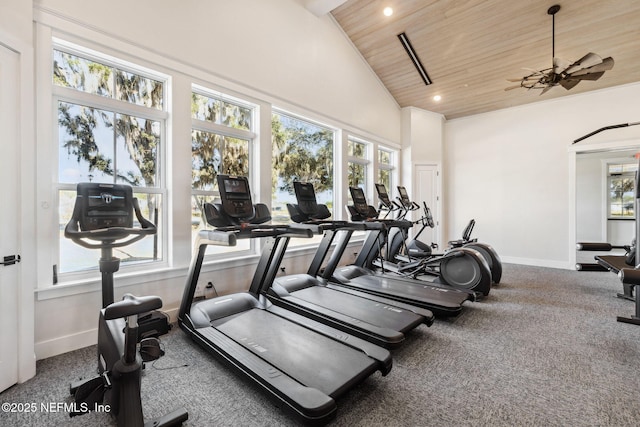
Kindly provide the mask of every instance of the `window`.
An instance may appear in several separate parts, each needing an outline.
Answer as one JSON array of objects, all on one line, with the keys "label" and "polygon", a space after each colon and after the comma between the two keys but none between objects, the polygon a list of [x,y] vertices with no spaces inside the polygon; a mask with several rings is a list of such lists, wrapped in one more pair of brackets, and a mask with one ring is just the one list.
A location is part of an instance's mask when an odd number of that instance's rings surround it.
[{"label": "window", "polygon": [[[193,243],[200,229],[210,228],[202,214],[203,203],[212,202],[219,196],[217,185],[217,174],[245,176],[251,179],[251,148],[254,137],[254,106],[248,103],[215,93],[204,88],[194,86],[192,94],[192,131],[191,140],[192,162],[192,213],[191,222]],[[209,246],[206,252],[218,254],[251,250],[251,241],[242,239],[233,247]]]},{"label": "window", "polygon": [[99,251],[82,248],[64,237],[64,228],[71,216],[76,194],[76,184],[80,182],[120,183],[130,185],[139,201],[144,215],[158,225],[158,233],[125,248],[114,250],[114,256],[121,258],[123,265],[162,260],[164,252],[163,202],[165,194],[162,164],[165,150],[166,106],[166,79],[159,74],[144,70],[136,65],[101,57],[97,54],[60,42],[53,45],[53,94],[57,127],[57,169],[55,186],[59,227],[56,231],[59,251],[56,267],[59,274],[98,268]]},{"label": "window", "polygon": [[393,151],[381,148],[378,148],[378,172],[377,183],[385,185],[390,195],[393,190],[392,186],[393,184],[394,158],[394,153]]},{"label": "window", "polygon": [[[313,183],[318,203],[326,204],[333,214],[334,200],[333,184],[334,180],[333,155],[335,134],[334,130],[281,112],[275,112],[272,117],[272,224],[287,224],[291,223],[286,204],[296,202],[293,186],[294,180]],[[298,245],[311,243],[306,239],[292,239],[290,245]]]},{"label": "window", "polygon": [[635,215],[634,204],[635,198],[634,194],[635,190],[635,174],[639,165],[632,163],[630,164],[608,164],[608,219],[634,219]]},{"label": "window", "polygon": [[[368,153],[369,144],[349,136],[347,146],[347,162],[348,174],[347,179],[349,187],[361,187],[367,194],[369,185],[368,180],[368,171],[367,169],[370,163]],[[351,203],[351,196],[349,192],[348,197],[349,203]]]}]

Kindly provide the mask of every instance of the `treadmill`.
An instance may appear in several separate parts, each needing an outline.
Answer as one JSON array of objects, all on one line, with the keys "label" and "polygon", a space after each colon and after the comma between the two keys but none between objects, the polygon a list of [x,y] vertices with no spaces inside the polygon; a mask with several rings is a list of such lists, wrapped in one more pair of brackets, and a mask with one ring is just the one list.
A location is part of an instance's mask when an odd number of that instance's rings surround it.
[{"label": "treadmill", "polygon": [[[317,277],[313,263],[307,273],[276,277],[273,283],[267,290],[267,296],[274,304],[329,325],[348,333],[387,348],[397,348],[404,341],[404,334],[421,324],[432,325],[435,316],[429,310],[341,287],[335,287]],[[331,215],[326,206],[317,204],[313,184],[295,181],[294,188],[298,201],[298,205],[288,204],[287,209],[296,222],[309,226],[317,234],[324,234],[324,239],[320,246],[330,245],[336,230],[353,228],[364,229],[363,224],[351,224],[345,221],[329,221],[325,219]],[[276,250],[273,261],[274,268],[279,268],[284,255],[289,238],[282,238]]]},{"label": "treadmill", "polygon": [[[400,277],[383,275],[358,265],[339,266],[341,258],[347,247],[353,231],[343,232],[323,271],[319,272],[323,278],[338,285],[362,292],[384,297],[392,300],[427,309],[433,312],[436,317],[451,317],[459,315],[462,311],[463,304],[467,301],[475,301],[475,293],[465,290],[436,286],[428,282]],[[352,217],[355,221],[369,222],[370,212],[375,209],[367,205],[363,190],[359,188],[351,188],[354,206],[349,206]],[[385,228],[396,226],[397,220],[376,220],[386,224]],[[328,253],[328,247],[324,254],[316,253],[316,257],[324,259]],[[379,230],[370,233],[382,233],[387,230]],[[363,256],[362,252],[359,257]]]},{"label": "treadmill", "polygon": [[[197,252],[191,262],[178,317],[180,327],[196,342],[262,391],[278,405],[306,423],[323,424],[334,418],[337,409],[336,399],[377,371],[385,375],[391,370],[392,362],[388,350],[298,314],[274,305],[264,296],[265,288],[270,285],[277,272],[272,266],[274,248],[280,240],[292,237],[311,237],[313,232],[307,227],[265,225],[271,219],[267,206],[260,204],[253,206],[247,178],[224,175],[217,176],[222,204],[204,204],[205,219],[216,229],[200,231],[196,243]],[[248,291],[196,301],[194,297],[206,251],[208,245],[235,245],[237,239],[268,237]]]}]

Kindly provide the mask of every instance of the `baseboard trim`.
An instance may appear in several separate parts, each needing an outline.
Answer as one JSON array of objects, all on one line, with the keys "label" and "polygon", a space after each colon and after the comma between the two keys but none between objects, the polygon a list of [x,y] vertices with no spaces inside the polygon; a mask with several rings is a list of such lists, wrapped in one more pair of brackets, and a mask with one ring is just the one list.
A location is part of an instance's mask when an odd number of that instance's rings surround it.
[{"label": "baseboard trim", "polygon": [[95,328],[77,333],[55,338],[48,340],[35,343],[35,348],[36,360],[41,360],[68,352],[76,350],[96,344],[97,340],[97,327]]},{"label": "baseboard trim", "polygon": [[570,263],[569,261],[561,261],[541,259],[523,258],[517,257],[501,256],[501,260],[503,263],[518,264],[532,266],[544,267],[562,269],[575,270],[575,265]]},{"label": "baseboard trim", "polygon": [[[59,355],[97,344],[97,326],[95,328],[72,334],[55,338],[48,340],[35,343],[35,350],[36,360],[40,360]],[[178,308],[161,311],[169,315],[170,321],[173,325],[177,320]]]}]

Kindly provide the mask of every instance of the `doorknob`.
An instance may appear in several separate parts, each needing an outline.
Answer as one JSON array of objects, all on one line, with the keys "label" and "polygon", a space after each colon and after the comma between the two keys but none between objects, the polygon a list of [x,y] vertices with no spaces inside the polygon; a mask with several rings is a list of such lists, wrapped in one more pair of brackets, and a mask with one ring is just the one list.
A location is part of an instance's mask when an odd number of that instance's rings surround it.
[{"label": "doorknob", "polygon": [[4,256],[3,258],[3,262],[0,263],[0,265],[5,266],[13,265],[21,261],[21,259],[20,255],[11,255],[9,256]]}]

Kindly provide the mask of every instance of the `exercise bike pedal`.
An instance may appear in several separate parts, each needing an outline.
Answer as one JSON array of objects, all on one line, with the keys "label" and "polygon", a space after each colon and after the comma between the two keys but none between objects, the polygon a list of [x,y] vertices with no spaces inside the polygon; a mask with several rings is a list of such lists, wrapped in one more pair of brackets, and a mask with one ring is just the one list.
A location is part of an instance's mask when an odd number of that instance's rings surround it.
[{"label": "exercise bike pedal", "polygon": [[75,409],[68,414],[72,417],[85,414],[89,408],[95,408],[97,404],[101,404],[103,402],[106,391],[111,388],[112,385],[107,373],[105,371],[102,375],[95,377],[80,384],[76,383],[71,385],[70,390],[76,404]]},{"label": "exercise bike pedal", "polygon": [[75,396],[78,392],[78,390],[87,387],[92,387],[88,384],[96,384],[100,382],[106,386],[106,388],[111,388],[111,383],[108,372],[103,372],[103,373],[95,377],[88,380],[84,379],[79,380],[70,384],[70,394]]},{"label": "exercise bike pedal", "polygon": [[144,427],[151,427],[164,426],[162,427],[178,426],[188,419],[188,413],[184,408],[180,408],[170,413],[155,419],[147,421],[144,425]]}]

